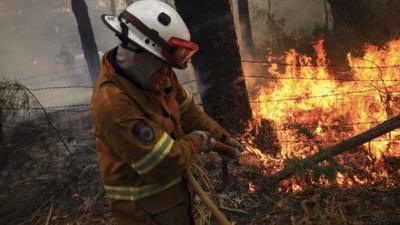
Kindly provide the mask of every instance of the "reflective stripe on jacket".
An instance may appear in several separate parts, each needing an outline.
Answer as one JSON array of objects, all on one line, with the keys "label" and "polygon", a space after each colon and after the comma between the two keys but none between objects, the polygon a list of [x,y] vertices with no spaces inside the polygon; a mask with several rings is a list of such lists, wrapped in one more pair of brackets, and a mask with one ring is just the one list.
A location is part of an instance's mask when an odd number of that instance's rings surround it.
[{"label": "reflective stripe on jacket", "polygon": [[151,185],[147,185],[139,187],[127,187],[113,186],[105,185],[104,187],[108,198],[118,200],[126,200],[135,201],[152,195],[169,188],[181,182],[182,178],[178,178],[171,181],[171,182],[167,184],[162,186],[153,184]]}]

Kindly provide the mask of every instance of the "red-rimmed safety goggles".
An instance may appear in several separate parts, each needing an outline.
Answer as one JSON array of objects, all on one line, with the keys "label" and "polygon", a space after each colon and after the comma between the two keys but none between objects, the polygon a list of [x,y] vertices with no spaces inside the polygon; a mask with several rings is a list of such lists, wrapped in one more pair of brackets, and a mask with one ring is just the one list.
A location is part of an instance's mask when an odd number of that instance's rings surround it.
[{"label": "red-rimmed safety goggles", "polygon": [[168,50],[164,50],[163,53],[164,57],[166,57],[171,63],[179,68],[185,68],[187,63],[194,54],[199,50],[199,46],[196,43],[186,40],[175,37],[172,37],[168,42],[168,43],[170,47]]},{"label": "red-rimmed safety goggles", "polygon": [[175,67],[182,69],[186,68],[187,63],[192,56],[199,50],[199,46],[195,43],[188,40],[181,39],[176,37],[172,37],[168,42],[161,37],[160,37],[158,33],[148,27],[141,21],[135,16],[125,10],[121,13],[120,18],[123,18],[134,26],[153,41],[163,48],[162,54],[167,60],[171,64]]}]

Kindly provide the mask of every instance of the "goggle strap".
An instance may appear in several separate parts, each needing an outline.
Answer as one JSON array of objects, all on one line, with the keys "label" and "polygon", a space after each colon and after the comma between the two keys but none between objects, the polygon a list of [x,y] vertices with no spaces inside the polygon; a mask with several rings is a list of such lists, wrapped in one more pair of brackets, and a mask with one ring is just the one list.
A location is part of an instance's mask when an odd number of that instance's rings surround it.
[{"label": "goggle strap", "polygon": [[160,46],[165,50],[169,52],[173,51],[171,47],[162,37],[161,38],[157,32],[151,29],[147,26],[135,16],[125,10],[121,13],[120,17],[124,18],[124,19],[135,27],[150,39],[156,43]]}]

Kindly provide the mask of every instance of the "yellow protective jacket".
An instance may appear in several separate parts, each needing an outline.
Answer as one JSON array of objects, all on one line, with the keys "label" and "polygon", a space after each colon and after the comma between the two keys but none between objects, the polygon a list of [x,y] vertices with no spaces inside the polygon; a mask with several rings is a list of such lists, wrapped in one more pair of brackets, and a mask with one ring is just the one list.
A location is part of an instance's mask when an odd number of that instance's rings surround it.
[{"label": "yellow protective jacket", "polygon": [[107,196],[111,201],[111,211],[119,224],[133,225],[162,224],[189,224],[188,219],[190,215],[188,190],[182,172],[190,166],[199,150],[201,138],[194,130],[203,130],[211,132],[214,137],[218,139],[226,138],[228,134],[220,125],[206,115],[195,103],[191,93],[179,84],[174,73],[170,77],[170,85],[161,93],[151,93],[140,88],[128,79],[115,62],[116,48],[104,55],[101,64],[101,70],[93,92],[92,101],[93,122],[96,139],[97,155],[101,176]]}]

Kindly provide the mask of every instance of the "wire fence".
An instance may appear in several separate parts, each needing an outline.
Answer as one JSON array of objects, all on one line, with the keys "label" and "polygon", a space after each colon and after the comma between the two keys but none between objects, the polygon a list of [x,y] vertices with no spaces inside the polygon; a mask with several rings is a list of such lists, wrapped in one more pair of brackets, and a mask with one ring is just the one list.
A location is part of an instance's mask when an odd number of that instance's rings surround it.
[{"label": "wire fence", "polygon": [[[250,103],[258,103],[278,102],[295,101],[313,99],[333,97],[342,96],[346,96],[350,95],[352,97],[358,96],[354,94],[362,94],[378,91],[374,87],[369,89],[361,90],[329,94],[313,96],[292,96],[287,98],[262,100],[250,101]],[[90,107],[90,104],[71,104],[69,105],[59,105],[57,106],[43,107],[48,110],[53,110],[71,108],[86,108]],[[44,88],[30,89],[33,91],[39,91],[57,89],[82,88],[92,88],[88,86],[87,87],[83,86],[79,87],[75,86],[76,87],[70,86],[72,87],[48,87]],[[16,107],[14,108],[4,108],[2,109],[11,110],[43,110],[39,107]],[[400,84],[396,85],[392,85],[387,88],[393,87],[400,86]],[[200,94],[200,91],[192,94],[196,96]],[[397,93],[395,90],[393,93]],[[360,96],[363,97],[365,96]]]},{"label": "wire fence", "polygon": [[[400,84],[390,85],[386,85],[384,82],[400,82],[400,79],[366,79],[344,78],[338,78],[332,77],[328,78],[310,77],[300,77],[260,75],[245,75],[244,78],[278,80],[300,80],[323,81],[361,82],[382,82],[384,83],[386,91],[391,88],[400,86]],[[274,102],[299,101],[302,100],[325,98],[329,97],[348,96],[352,98],[357,96],[357,94],[363,94],[378,91],[380,90],[376,88],[371,88],[367,89],[334,93],[312,96],[291,96],[283,97],[280,99],[273,99],[250,101],[250,103],[255,104]],[[43,107],[21,107],[1,108],[4,110],[41,111],[43,112],[50,111],[68,113],[83,113],[90,112],[91,110],[90,104],[67,104],[62,105]],[[71,70],[68,70],[71,74],[63,76],[54,77],[54,74],[66,73],[67,71],[56,71],[42,74],[38,74],[17,79],[17,81],[22,81],[46,78],[51,75],[54,78],[43,82],[32,82],[26,85],[29,85],[43,83],[70,78],[76,76],[81,76],[86,72],[78,73],[72,73]],[[313,65],[291,64],[275,61],[249,60],[242,60],[242,63],[248,63],[270,65],[274,64],[282,66],[297,67],[314,67],[319,68],[336,67],[349,68],[349,65],[337,65],[333,64],[321,65]],[[36,88],[28,88],[29,91],[36,92],[73,89],[92,89],[95,87],[88,85],[72,85],[68,86],[47,86]],[[351,126],[370,124],[376,124],[383,121],[359,121],[361,122],[331,124],[320,125],[326,128],[345,128]],[[396,65],[385,65],[381,66],[377,65],[369,67],[350,67],[353,69],[374,69],[395,68],[400,68],[400,64]],[[280,140],[280,142],[303,142],[334,143],[339,141],[331,140]],[[278,125],[273,128],[278,131],[287,130],[297,130],[300,128],[282,125]],[[187,85],[198,82],[200,81],[198,79],[181,82],[182,85]],[[312,129],[314,126],[301,124],[301,126]],[[400,141],[393,138],[393,140],[373,140],[376,141]],[[396,93],[400,93],[400,91],[390,90],[390,94]],[[200,91],[192,94],[195,95],[199,95]],[[80,67],[84,67],[86,65],[81,65]]]},{"label": "wire fence", "polygon": [[[384,68],[382,69],[389,68],[396,68],[400,67],[400,64],[390,65],[385,65],[363,66],[356,66],[342,65],[332,64],[318,65],[296,64],[292,64],[276,61],[251,60],[243,60],[240,62],[245,63],[256,64],[271,65],[275,64],[277,65],[291,67],[301,67],[328,68],[332,67],[347,68],[352,67],[350,68],[357,69],[371,69]],[[84,64],[73,65],[74,67],[60,71],[52,71],[38,74],[22,76],[14,78],[15,80],[19,81],[23,81],[35,79],[51,77],[54,78],[54,75],[61,74],[71,73],[73,75],[77,73],[73,72],[78,69],[83,69],[87,67],[87,65],[83,63]],[[86,72],[81,71],[79,75],[86,73]],[[72,75],[67,75],[70,76]],[[57,77],[60,78],[62,77]]]},{"label": "wire fence", "polygon": [[35,91],[41,91],[50,90],[67,89],[92,89],[95,87],[91,86],[84,86],[75,85],[71,86],[53,86],[47,87],[35,88],[31,88],[28,90]]},{"label": "wire fence", "polygon": [[[374,65],[372,66],[356,66],[333,64],[324,64],[320,65],[306,64],[292,64],[284,62],[278,61],[256,60],[240,60],[241,63],[255,64],[270,65],[278,65],[288,67],[300,67],[323,68],[342,68],[365,69],[379,69],[396,68],[400,68],[400,64],[386,65],[379,65],[372,61],[365,59],[360,59],[363,60],[368,61]],[[54,75],[61,74],[71,73],[73,75],[81,75],[88,72],[86,71],[81,71],[80,73],[76,74],[75,70],[87,68],[87,65],[84,63],[76,65],[72,65],[71,68],[59,71],[52,71],[44,73],[37,74],[18,77],[13,79],[19,81],[23,81],[41,78],[46,77],[44,78],[50,77],[54,78]],[[342,79],[326,79],[310,78],[313,80],[332,80],[355,81],[371,81],[369,80],[364,80]],[[311,79],[309,78],[293,78],[287,77],[288,78],[283,78],[269,77],[272,79]],[[62,78],[61,76],[57,78]],[[72,75],[67,75],[70,76]]]},{"label": "wire fence", "polygon": [[249,75],[245,75],[244,77],[249,78],[265,79],[276,80],[303,80],[322,81],[334,81],[353,82],[399,82],[400,80],[400,79],[358,79],[338,78],[320,78],[300,77],[290,77],[284,76],[280,77],[272,76]]},{"label": "wire fence", "polygon": [[87,73],[84,72],[80,72],[82,73],[76,73],[63,76],[55,77],[51,79],[48,79],[44,81],[39,81],[27,83],[23,83],[28,86],[40,84],[52,82],[57,81],[69,79],[74,78],[81,77]]},{"label": "wire fence", "polygon": [[[42,107],[44,108],[36,107],[25,107],[5,108],[2,109],[9,110],[23,110],[27,111],[32,110],[37,111],[50,110],[57,110],[54,112],[78,113],[91,112],[90,104],[76,104],[72,105],[62,105],[50,107]],[[352,127],[360,125],[370,125],[379,124],[385,121],[361,121],[359,122],[353,122],[349,123],[341,122],[343,123],[325,124],[319,125],[318,127],[335,129]],[[293,124],[283,125],[278,125],[280,124],[274,126],[274,130],[279,131],[294,130],[298,130],[303,128],[312,129],[316,129],[317,125],[303,124],[300,123],[293,127]],[[7,125],[10,127],[12,125]]]},{"label": "wire fence", "polygon": [[[289,98],[276,99],[262,100],[252,101],[249,103],[260,103],[277,102],[296,101],[302,100],[315,99],[333,97],[351,95],[352,98],[353,97],[358,96],[354,94],[358,94],[372,92],[377,91],[377,89],[373,88],[370,89],[361,90],[357,91],[353,91],[338,93],[327,94],[323,95],[313,96],[303,96],[297,97],[297,96]],[[399,87],[400,85],[400,84],[398,85]],[[360,96],[363,97],[365,96]]]},{"label": "wire fence", "polygon": [[4,107],[1,109],[8,110],[34,110],[43,111],[44,109],[47,110],[56,110],[60,109],[77,108],[86,108],[90,107],[90,104],[65,104],[67,105],[62,105],[46,107],[14,107],[12,108],[8,107]]},{"label": "wire fence", "polygon": [[[283,97],[280,99],[272,99],[251,101],[250,103],[261,103],[276,102],[297,101],[311,99],[326,98],[330,97],[345,96],[349,96],[353,97],[358,95],[355,94],[363,94],[371,92],[380,91],[376,88],[368,88],[368,89],[343,92],[326,94],[313,96],[291,96]],[[93,86],[83,85],[72,85],[70,86],[51,86],[36,88],[29,88],[29,90],[34,92],[54,90],[77,89],[93,89]],[[322,80],[339,80],[354,81],[352,82],[358,81],[362,82],[369,81],[389,81],[396,82],[400,81],[396,79],[390,80],[363,80],[335,79],[331,79],[323,78],[325,79],[313,78],[285,77],[279,77],[257,76],[244,76],[247,77],[257,78],[264,79],[299,79]],[[45,107],[46,110],[52,110],[77,111],[76,108],[82,108],[77,112],[82,111],[88,111],[91,104],[73,104],[71,105],[63,105],[57,106]],[[7,110],[41,110],[43,109],[38,107],[26,108],[20,108],[4,108]],[[396,84],[394,85],[390,85],[383,87],[387,90],[391,88],[400,86],[400,84]],[[183,82],[180,84],[184,85],[199,81],[197,80],[193,80],[189,81]],[[199,95],[200,91],[192,94],[195,95]],[[400,91],[389,91],[392,93],[397,93]]]},{"label": "wire fence", "polygon": [[[278,76],[258,75],[245,75],[242,77],[247,78],[263,79],[276,80],[302,80],[323,81],[332,81],[353,82],[399,82],[400,80],[400,79],[362,79],[342,78],[333,78],[335,77],[329,78],[323,78],[303,77],[292,77],[284,76],[278,77]],[[197,79],[196,80],[192,80],[183,82],[180,84],[185,85],[198,82],[202,81],[198,79]]]},{"label": "wire fence", "polygon": [[30,75],[26,75],[14,78],[15,80],[19,81],[23,81],[35,79],[51,77],[54,77],[54,75],[63,74],[73,73],[76,69],[82,69],[87,68],[87,65],[85,64],[79,64],[75,67],[74,67],[60,71],[51,71],[44,73]]},{"label": "wire fence", "polygon": [[[396,68],[400,67],[400,64],[386,65],[363,66],[354,66],[348,65],[330,64],[316,65],[308,64],[292,64],[278,61],[274,61],[254,60],[243,60],[240,62],[245,63],[257,64],[268,65],[272,65],[274,64],[282,66],[291,67],[302,67],[321,68],[331,68],[329,67],[338,68],[344,68],[363,69],[368,69],[387,68]],[[361,59],[364,60],[366,59]]]},{"label": "wire fence", "polygon": [[[400,82],[400,79],[358,79],[336,78],[315,78],[293,77],[276,77],[272,76],[254,75],[246,75],[242,77],[249,78],[263,79],[280,80],[303,80],[324,81],[334,81],[355,82]],[[93,89],[94,87],[95,86],[81,85],[73,85],[69,86],[49,86],[37,88],[28,88],[32,91],[43,91],[47,90],[68,89]],[[186,82],[181,82],[182,85],[187,85],[193,83],[199,82],[201,80],[195,79],[197,80],[184,81]]]}]

